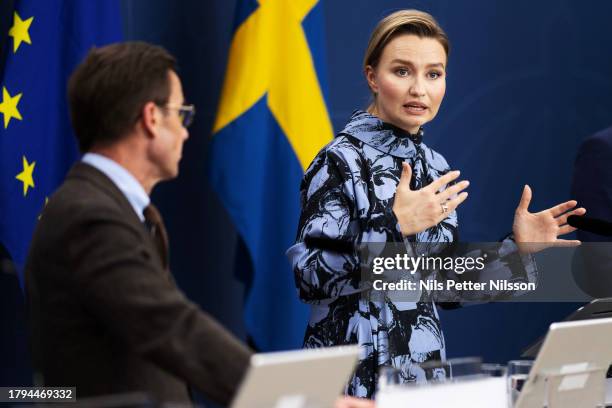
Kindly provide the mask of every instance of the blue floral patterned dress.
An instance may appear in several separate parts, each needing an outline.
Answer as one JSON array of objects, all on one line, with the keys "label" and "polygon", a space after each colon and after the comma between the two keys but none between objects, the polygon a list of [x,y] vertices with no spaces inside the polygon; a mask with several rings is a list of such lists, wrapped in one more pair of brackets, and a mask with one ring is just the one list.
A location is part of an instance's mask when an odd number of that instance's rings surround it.
[{"label": "blue floral patterned dress", "polygon": [[384,364],[400,369],[402,381],[417,381],[425,376],[420,364],[428,361],[445,359],[445,342],[435,304],[431,301],[401,302],[367,298],[360,283],[360,257],[357,247],[363,242],[389,242],[450,243],[458,239],[456,212],[452,212],[439,224],[414,236],[404,238],[392,209],[394,196],[400,177],[403,162],[409,163],[412,169],[411,189],[420,189],[450,171],[449,165],[442,156],[421,142],[422,131],[412,136],[364,111],[356,111],[338,136],[319,152],[306,172],[301,187],[302,210],[296,243],[287,252],[291,262],[300,299],[311,306],[310,320],[306,328],[304,347],[313,348],[347,344],[360,344],[361,357],[346,394],[371,398],[375,392],[378,368]]}]

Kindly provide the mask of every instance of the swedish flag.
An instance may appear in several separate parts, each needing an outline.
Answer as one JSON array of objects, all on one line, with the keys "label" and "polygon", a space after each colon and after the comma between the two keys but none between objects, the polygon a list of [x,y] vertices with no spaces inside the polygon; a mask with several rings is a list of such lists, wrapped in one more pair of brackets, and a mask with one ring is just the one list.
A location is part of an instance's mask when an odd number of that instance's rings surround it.
[{"label": "swedish flag", "polygon": [[332,139],[333,132],[325,101],[322,83],[324,77],[323,22],[322,5],[316,0],[260,0],[239,2],[236,23],[220,102],[214,126],[209,162],[212,183],[230,214],[246,249],[252,275],[249,281],[249,291],[245,306],[245,319],[248,331],[258,348],[267,351],[300,347],[307,320],[307,309],[297,298],[292,272],[284,253],[294,240],[299,216],[299,185],[304,171],[320,149]]},{"label": "swedish flag", "polygon": [[66,99],[66,88],[68,77],[73,69],[91,47],[119,40],[121,36],[121,22],[118,2],[114,0],[16,0],[12,18],[13,22],[8,32],[8,46],[1,85],[0,106],[0,243],[5,246],[16,265],[18,271],[22,271],[29,244],[38,216],[48,197],[61,182],[70,166],[78,157],[76,143],[71,130]]}]

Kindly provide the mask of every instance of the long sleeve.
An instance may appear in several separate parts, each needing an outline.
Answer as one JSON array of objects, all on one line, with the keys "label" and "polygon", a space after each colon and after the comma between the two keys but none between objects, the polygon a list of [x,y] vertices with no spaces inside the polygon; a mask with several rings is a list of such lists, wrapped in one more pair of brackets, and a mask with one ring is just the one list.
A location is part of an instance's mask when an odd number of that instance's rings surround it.
[{"label": "long sleeve", "polygon": [[[389,205],[374,217],[359,213],[359,201],[367,200],[367,187],[360,174],[360,154],[345,145],[345,149],[325,149],[317,156],[304,176],[301,188],[301,199],[302,209],[296,244],[289,248],[287,254],[291,262],[300,298],[305,302],[322,303],[331,301],[339,296],[354,294],[367,289],[361,282],[360,259],[358,248],[361,242],[375,242],[391,240],[402,240],[397,221]],[[396,226],[390,233],[389,225]]]},{"label": "long sleeve", "polygon": [[[579,205],[585,207],[588,211],[588,216],[605,220],[612,221],[612,168],[610,164],[612,160],[612,128],[588,139],[581,145],[575,162],[572,186],[572,197],[578,201]],[[603,242],[610,241],[606,237],[579,230],[577,234],[579,239],[586,242]]]},{"label": "long sleeve", "polygon": [[[575,162],[571,196],[578,201],[579,205],[587,209],[587,216],[612,222],[612,168],[610,164],[612,160],[612,127],[589,138],[581,145]],[[609,237],[579,230],[576,237],[585,243],[576,250],[576,261],[573,274],[576,280],[584,291],[594,297],[609,297],[612,293],[612,278],[610,274],[612,267],[612,252]]]},{"label": "long sleeve", "polygon": [[470,282],[486,284],[485,289],[477,291],[450,291],[439,293],[433,298],[437,302],[457,302],[462,305],[479,302],[510,300],[528,292],[521,290],[510,290],[501,285],[497,288],[490,283],[504,281],[512,284],[533,283],[537,288],[538,278],[538,270],[532,255],[520,253],[516,244],[511,238],[507,237],[499,243],[460,243],[456,246],[453,256],[457,259],[482,259],[483,269],[459,273],[446,271],[437,273],[447,279],[452,279],[459,282]]}]

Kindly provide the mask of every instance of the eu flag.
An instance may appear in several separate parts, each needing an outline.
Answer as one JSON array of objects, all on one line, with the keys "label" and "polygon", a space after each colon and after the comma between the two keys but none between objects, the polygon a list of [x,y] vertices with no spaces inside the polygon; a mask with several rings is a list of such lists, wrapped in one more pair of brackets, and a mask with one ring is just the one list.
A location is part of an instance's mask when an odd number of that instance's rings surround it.
[{"label": "eu flag", "polygon": [[0,242],[5,246],[21,273],[30,241],[39,214],[47,199],[63,179],[69,167],[78,157],[77,146],[71,130],[67,105],[66,88],[70,73],[91,47],[118,41],[121,37],[121,21],[118,2],[114,0],[16,0],[11,25],[8,34],[7,51],[0,92]]},{"label": "eu flag", "polygon": [[238,253],[240,264],[249,264],[251,274],[245,308],[245,320],[248,333],[261,351],[300,347],[307,320],[307,307],[298,301],[291,269],[284,252],[294,242],[299,216],[299,186],[304,171],[320,149],[332,139],[333,132],[324,97],[323,24],[322,5],[316,0],[242,0],[238,4],[236,21],[221,98],[215,122],[209,160],[211,181],[236,226],[246,253]]}]

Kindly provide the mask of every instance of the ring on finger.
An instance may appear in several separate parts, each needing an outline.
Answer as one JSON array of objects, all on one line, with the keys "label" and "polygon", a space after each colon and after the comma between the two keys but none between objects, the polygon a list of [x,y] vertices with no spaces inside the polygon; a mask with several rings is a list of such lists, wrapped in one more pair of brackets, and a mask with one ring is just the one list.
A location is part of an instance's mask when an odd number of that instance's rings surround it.
[{"label": "ring on finger", "polygon": [[442,212],[442,214],[444,214],[448,213],[449,209],[447,204],[445,203],[440,203],[441,208]]}]

